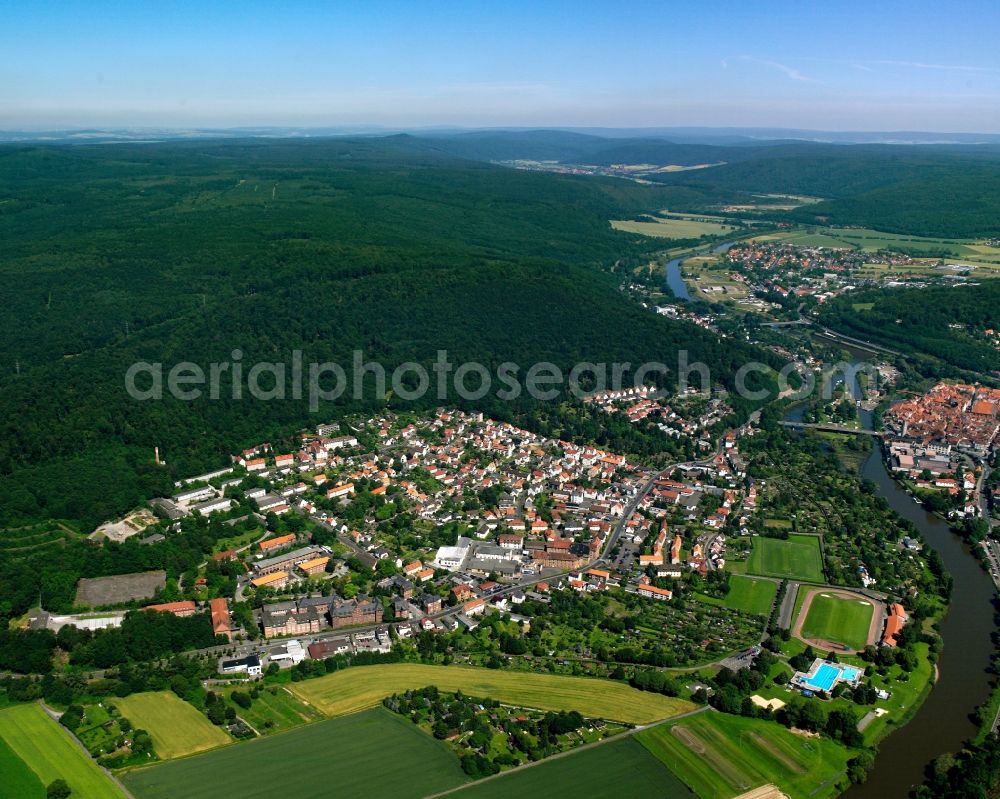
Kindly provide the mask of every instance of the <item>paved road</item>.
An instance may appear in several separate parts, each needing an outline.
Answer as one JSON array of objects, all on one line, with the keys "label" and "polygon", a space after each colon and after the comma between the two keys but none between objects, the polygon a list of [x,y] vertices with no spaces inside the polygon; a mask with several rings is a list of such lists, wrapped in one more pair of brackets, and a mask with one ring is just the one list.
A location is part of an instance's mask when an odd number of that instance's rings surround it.
[{"label": "paved road", "polygon": [[789,581],[786,585],[786,591],[778,617],[777,623],[779,627],[790,630],[793,619],[793,615],[795,603],[800,584],[796,582]]},{"label": "paved road", "polygon": [[716,448],[712,455],[706,458],[697,460],[672,464],[649,477],[636,494],[626,505],[621,518],[614,527],[611,532],[600,556],[587,567],[609,562],[607,560],[614,548],[627,522],[640,503],[649,493],[657,481],[664,478],[678,468],[709,465],[722,450],[724,440],[721,436],[717,441]]}]

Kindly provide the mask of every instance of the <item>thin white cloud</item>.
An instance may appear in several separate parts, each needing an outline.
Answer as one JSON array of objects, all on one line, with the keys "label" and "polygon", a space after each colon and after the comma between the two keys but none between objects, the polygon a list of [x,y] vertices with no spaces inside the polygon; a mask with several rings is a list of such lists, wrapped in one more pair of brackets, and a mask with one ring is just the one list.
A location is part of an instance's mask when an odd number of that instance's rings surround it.
[{"label": "thin white cloud", "polygon": [[[758,58],[750,56],[742,55],[739,59],[773,68],[785,74],[785,76],[792,80],[806,82],[812,82],[812,79],[806,76],[796,69],[788,65],[776,61]],[[726,65],[725,60],[722,64]]]},{"label": "thin white cloud", "polygon": [[983,73],[994,73],[1000,71],[995,68],[969,65],[943,64],[897,60],[880,60],[872,62],[879,65],[896,66],[917,69],[970,72]]}]

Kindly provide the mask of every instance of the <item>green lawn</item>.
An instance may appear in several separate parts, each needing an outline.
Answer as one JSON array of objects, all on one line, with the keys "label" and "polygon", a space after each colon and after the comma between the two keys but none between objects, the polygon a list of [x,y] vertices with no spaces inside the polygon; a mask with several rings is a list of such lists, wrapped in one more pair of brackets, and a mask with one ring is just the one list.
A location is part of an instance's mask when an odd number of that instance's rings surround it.
[{"label": "green lawn", "polygon": [[773,783],[793,799],[825,799],[839,793],[835,786],[845,773],[849,750],[830,740],[796,735],[777,723],[709,711],[642,731],[635,736],[652,753],[677,773],[701,799],[728,799],[764,784]]},{"label": "green lawn", "polygon": [[431,737],[406,720],[381,708],[358,714],[308,725],[290,731],[127,773],[122,780],[137,799],[216,799],[220,797],[306,799],[324,796],[389,798],[422,797],[461,785],[466,780],[458,760],[445,744]]},{"label": "green lawn", "polygon": [[[0,712],[0,738],[15,755],[34,772],[43,786],[60,777],[71,787],[73,799],[122,799],[123,793],[84,752],[68,731],[47,715],[40,705],[32,703],[12,706]],[[20,773],[16,778],[26,785],[24,773]],[[3,772],[5,782],[7,772]]]},{"label": "green lawn", "polygon": [[[244,720],[261,734],[269,734],[286,730],[314,721],[322,720],[325,716],[315,708],[306,704],[292,694],[283,686],[271,686],[261,688],[260,697],[254,699],[250,708],[245,709],[233,703],[239,717]],[[228,697],[235,691],[249,692],[249,687],[244,685],[224,689],[224,694]]]},{"label": "green lawn", "polygon": [[684,712],[695,706],[688,702],[638,690],[619,682],[599,679],[532,673],[524,673],[462,667],[400,663],[349,668],[318,678],[289,684],[290,691],[329,716],[343,715],[377,705],[389,694],[434,685],[443,691],[462,691],[471,695],[488,697],[513,704],[546,710],[575,710],[586,716],[638,724],[661,720]]},{"label": "green lawn", "polygon": [[542,761],[537,765],[521,769],[487,781],[475,783],[455,793],[455,799],[547,799],[576,796],[588,799],[622,799],[626,797],[646,797],[660,799],[694,799],[693,794],[670,770],[632,737],[616,740],[558,758]]},{"label": "green lawn", "polygon": [[787,540],[763,537],[754,537],[753,546],[748,562],[747,572],[768,576],[788,578],[812,582],[822,582],[824,578],[819,540],[817,536],[796,535],[792,534]]},{"label": "green lawn", "polygon": [[701,601],[764,616],[769,614],[778,588],[777,583],[770,580],[758,579],[737,574],[730,576],[730,592],[722,599],[695,593],[695,598]]},{"label": "green lawn", "polygon": [[0,799],[44,799],[46,794],[45,787],[37,776],[14,752],[1,738],[0,740]]},{"label": "green lawn", "polygon": [[179,757],[230,743],[232,739],[225,731],[211,723],[207,717],[190,704],[182,700],[171,691],[139,693],[113,700],[123,716],[129,720],[135,728],[147,730],[152,738],[157,755],[162,759]]},{"label": "green lawn", "polygon": [[814,595],[801,631],[805,639],[816,639],[843,644],[848,648],[858,650],[862,649],[868,644],[868,635],[875,606],[859,597],[851,599],[838,595],[822,592]]}]

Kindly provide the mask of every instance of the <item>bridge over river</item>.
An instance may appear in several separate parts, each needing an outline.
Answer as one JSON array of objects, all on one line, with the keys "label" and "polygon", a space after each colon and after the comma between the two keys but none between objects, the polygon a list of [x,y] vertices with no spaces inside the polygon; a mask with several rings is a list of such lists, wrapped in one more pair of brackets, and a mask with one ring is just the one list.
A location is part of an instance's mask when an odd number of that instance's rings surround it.
[{"label": "bridge over river", "polygon": [[797,429],[812,429],[829,432],[864,435],[876,438],[881,438],[884,434],[878,431],[826,423],[806,423],[798,421],[783,420],[778,423],[786,427]]}]

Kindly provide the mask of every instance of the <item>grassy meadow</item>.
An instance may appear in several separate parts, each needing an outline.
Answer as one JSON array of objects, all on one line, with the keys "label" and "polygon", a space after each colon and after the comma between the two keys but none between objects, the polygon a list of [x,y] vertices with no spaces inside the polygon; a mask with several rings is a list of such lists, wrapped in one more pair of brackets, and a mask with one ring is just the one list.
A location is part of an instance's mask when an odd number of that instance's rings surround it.
[{"label": "grassy meadow", "polygon": [[442,691],[462,691],[473,696],[487,696],[503,702],[546,710],[576,710],[586,716],[642,724],[664,719],[685,712],[694,706],[685,701],[640,691],[618,682],[587,678],[433,665],[400,663],[350,668],[318,678],[289,685],[289,689],[304,701],[329,716],[338,716],[377,706],[387,695],[434,684]]},{"label": "grassy meadow", "polygon": [[730,576],[730,592],[722,599],[701,594],[694,594],[695,598],[706,603],[718,605],[764,616],[769,615],[777,590],[777,584],[771,580],[759,579],[737,574]]},{"label": "grassy meadow", "polygon": [[183,756],[231,743],[232,739],[225,731],[211,723],[206,716],[170,691],[139,693],[113,700],[122,715],[130,721],[135,728],[144,729],[151,735],[157,755],[164,760]]},{"label": "grassy meadow", "polygon": [[656,238],[675,239],[695,239],[704,236],[723,235],[736,229],[733,225],[700,217],[654,217],[650,216],[647,221],[623,220],[614,220],[610,223],[614,229]]},{"label": "grassy meadow", "polygon": [[[260,734],[265,735],[284,731],[310,722],[322,720],[325,716],[313,706],[305,703],[283,686],[261,686],[259,697],[253,700],[249,710],[237,706],[237,714]],[[248,691],[247,685],[240,685],[222,690],[223,694],[228,698],[236,691]]]},{"label": "grassy meadow", "polygon": [[670,724],[663,724],[639,733],[635,736],[648,750],[680,775],[701,799],[727,799],[768,783],[775,784],[792,799],[823,799],[837,794],[836,785],[844,774],[849,751],[830,740],[797,735],[776,723],[708,711]]}]

